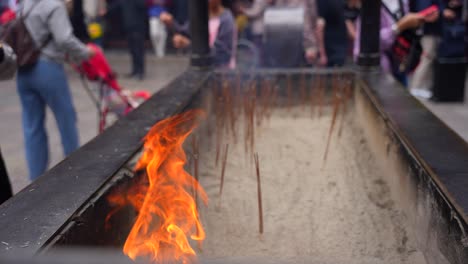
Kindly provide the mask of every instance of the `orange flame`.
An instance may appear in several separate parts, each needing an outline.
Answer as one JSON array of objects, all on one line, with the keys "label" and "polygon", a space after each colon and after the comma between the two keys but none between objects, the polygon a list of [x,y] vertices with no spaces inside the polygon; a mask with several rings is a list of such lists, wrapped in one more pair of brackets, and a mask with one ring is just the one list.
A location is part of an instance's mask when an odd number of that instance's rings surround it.
[{"label": "orange flame", "polygon": [[[190,190],[194,190],[206,204],[208,199],[206,194],[201,185],[183,168],[186,161],[186,155],[182,146],[185,140],[198,124],[199,117],[204,116],[203,110],[191,110],[164,120],[156,124],[145,137],[144,152],[136,166],[135,170],[145,170],[148,176],[149,184],[143,203],[140,208],[137,219],[124,245],[123,252],[132,259],[143,258],[155,262],[166,262],[179,261],[183,263],[191,262],[195,259],[196,253],[190,245],[188,238],[202,242],[206,236],[200,221],[197,206]],[[130,198],[129,200],[142,200]]]}]

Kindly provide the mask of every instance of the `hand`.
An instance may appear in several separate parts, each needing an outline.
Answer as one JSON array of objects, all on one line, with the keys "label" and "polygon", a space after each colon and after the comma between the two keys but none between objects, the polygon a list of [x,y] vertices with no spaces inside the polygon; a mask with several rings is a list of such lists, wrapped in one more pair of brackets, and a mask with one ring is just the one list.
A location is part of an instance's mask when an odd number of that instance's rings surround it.
[{"label": "hand", "polygon": [[306,52],[305,56],[308,63],[312,64],[315,63],[317,56],[317,51],[313,49],[308,49]]},{"label": "hand", "polygon": [[462,5],[462,2],[458,0],[451,0],[450,2],[449,0],[448,6],[451,8],[456,8]]},{"label": "hand", "polygon": [[191,44],[190,39],[182,35],[178,34],[175,34],[173,38],[173,43],[174,47],[178,49],[186,48]]},{"label": "hand", "polygon": [[326,67],[328,63],[328,59],[326,55],[327,54],[321,54],[319,58],[318,65],[322,67]]},{"label": "hand", "polygon": [[456,18],[456,15],[454,11],[450,9],[444,9],[443,14],[444,18],[449,19],[447,20],[452,20]]},{"label": "hand", "polygon": [[87,48],[88,52],[88,58],[91,58],[95,56],[96,54],[96,50],[93,48],[88,46]]},{"label": "hand", "polygon": [[238,8],[239,13],[241,14],[245,14],[245,10],[246,10],[245,6],[241,5],[239,5]]},{"label": "hand", "polygon": [[102,10],[101,8],[98,12],[98,15],[99,17],[103,17],[107,15],[107,11],[104,7]]},{"label": "hand", "polygon": [[408,29],[413,29],[418,27],[422,25],[424,21],[424,17],[417,13],[409,13],[407,14],[397,22],[398,29],[400,33],[401,32],[404,31]]},{"label": "hand", "polygon": [[165,26],[171,26],[173,23],[173,16],[167,12],[162,12],[160,15],[160,20],[165,24],[167,25]]},{"label": "hand", "polygon": [[439,18],[439,12],[437,11],[438,12],[434,12],[424,17],[424,22],[428,23],[432,23],[436,22]]}]

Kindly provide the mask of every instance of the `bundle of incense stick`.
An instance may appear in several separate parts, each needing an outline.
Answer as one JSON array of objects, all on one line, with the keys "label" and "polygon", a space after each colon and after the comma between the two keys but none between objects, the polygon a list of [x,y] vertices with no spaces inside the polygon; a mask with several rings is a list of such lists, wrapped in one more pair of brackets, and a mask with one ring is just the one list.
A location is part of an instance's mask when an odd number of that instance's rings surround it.
[{"label": "bundle of incense stick", "polygon": [[258,153],[255,153],[254,156],[255,166],[256,170],[257,182],[257,196],[258,200],[259,220],[259,233],[262,234],[263,234],[264,230],[263,221],[263,216],[262,197],[261,184],[260,173],[260,169]]}]

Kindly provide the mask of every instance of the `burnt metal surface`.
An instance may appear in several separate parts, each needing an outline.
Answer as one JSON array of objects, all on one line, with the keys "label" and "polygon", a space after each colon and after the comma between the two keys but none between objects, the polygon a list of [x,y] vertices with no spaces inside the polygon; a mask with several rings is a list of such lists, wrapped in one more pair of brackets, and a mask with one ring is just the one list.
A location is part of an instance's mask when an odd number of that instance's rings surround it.
[{"label": "burnt metal surface", "polygon": [[400,85],[392,78],[388,75],[382,74],[367,74],[363,78],[373,90],[380,106],[381,114],[390,119],[404,143],[417,157],[421,164],[432,176],[439,186],[462,215],[464,222],[468,222],[467,214],[468,212],[468,144],[463,139],[432,113],[421,103],[413,97]]},{"label": "burnt metal surface", "polygon": [[55,235],[63,226],[104,184],[113,175],[141,148],[143,138],[151,127],[157,122],[182,110],[188,104],[207,78],[210,73],[204,72],[187,71],[126,117],[122,119],[61,162],[0,207],[0,255],[10,253],[20,252],[24,255],[37,253],[45,243]]},{"label": "burnt metal surface", "polygon": [[[424,222],[429,221],[430,227],[428,237],[435,236],[437,245],[444,257],[445,261],[432,259],[433,263],[453,263],[461,264],[468,263],[468,238],[466,233],[468,229],[466,212],[468,205],[468,145],[461,137],[448,127],[422,104],[409,94],[404,88],[388,75],[382,74],[365,74],[362,79],[368,86],[363,89],[379,112],[381,118],[385,120],[388,128],[396,139],[399,145],[398,153],[405,159],[417,188],[417,203],[424,203],[432,208],[428,219],[419,219]],[[416,218],[423,217],[417,212],[413,212]]]}]

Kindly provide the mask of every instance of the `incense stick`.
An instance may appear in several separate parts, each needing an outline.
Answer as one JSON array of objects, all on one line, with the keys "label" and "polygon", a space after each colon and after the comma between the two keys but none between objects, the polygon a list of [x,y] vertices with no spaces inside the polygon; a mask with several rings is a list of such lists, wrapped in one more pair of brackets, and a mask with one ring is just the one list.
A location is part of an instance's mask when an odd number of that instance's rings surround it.
[{"label": "incense stick", "polygon": [[334,108],[331,123],[331,125],[329,130],[327,142],[323,162],[323,166],[325,166],[327,159],[331,139],[335,125],[340,106],[340,101],[338,93],[339,88],[337,84],[336,83],[336,79],[333,79],[333,85],[334,90],[333,92]]},{"label": "incense stick", "polygon": [[[192,139],[193,165],[194,163],[193,170],[195,180],[192,187],[193,189],[195,204],[195,205],[198,211],[199,208],[198,189],[199,188],[197,188],[199,184],[199,171],[198,173],[199,167],[198,168],[199,162],[199,144],[196,135],[193,135]],[[202,241],[198,240],[200,241],[197,241],[197,246],[200,252],[201,250],[202,252]],[[199,231],[200,233],[198,226],[196,228],[196,235],[199,236]]]},{"label": "incense stick", "polygon": [[259,233],[262,234],[263,234],[264,230],[263,219],[263,214],[262,199],[261,184],[260,173],[259,160],[258,153],[255,153],[254,156],[255,164],[256,168],[257,184],[257,191],[258,197],[257,195],[258,200],[259,220]]},{"label": "incense stick", "polygon": [[326,75],[324,79],[324,77],[320,76],[319,82],[318,93],[319,107],[318,112],[318,116],[321,117],[322,115],[324,100],[325,89],[326,81]]},{"label": "incense stick", "polygon": [[292,89],[291,76],[289,75],[287,75],[287,101],[288,99],[287,106],[287,110],[290,111],[293,103],[292,94]]},{"label": "incense stick", "polygon": [[300,86],[300,92],[302,108],[305,108],[306,106],[306,99],[307,101],[306,91],[305,74],[304,71],[301,75]]},{"label": "incense stick", "polygon": [[220,183],[220,188],[219,193],[220,199],[222,194],[224,184],[224,180],[226,164],[228,155],[229,144],[226,144],[223,160],[222,167]]}]

